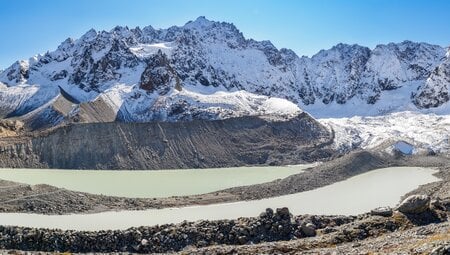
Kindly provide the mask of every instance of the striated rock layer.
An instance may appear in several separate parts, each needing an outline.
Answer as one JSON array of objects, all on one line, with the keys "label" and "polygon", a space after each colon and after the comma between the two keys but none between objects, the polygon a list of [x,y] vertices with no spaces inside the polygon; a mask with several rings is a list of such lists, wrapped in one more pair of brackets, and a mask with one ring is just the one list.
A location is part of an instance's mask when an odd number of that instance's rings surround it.
[{"label": "striated rock layer", "polygon": [[50,131],[38,134],[33,137],[3,139],[0,144],[0,167],[37,167],[87,169],[159,169],[220,167],[262,164],[271,164],[276,165],[309,162],[330,157],[335,152],[329,147],[333,139],[332,134],[324,127],[304,112],[297,116],[290,119],[281,119],[277,120],[260,117],[243,117],[212,121],[200,120],[174,123],[170,122],[126,123],[117,122],[105,123],[75,124],[54,129]]}]

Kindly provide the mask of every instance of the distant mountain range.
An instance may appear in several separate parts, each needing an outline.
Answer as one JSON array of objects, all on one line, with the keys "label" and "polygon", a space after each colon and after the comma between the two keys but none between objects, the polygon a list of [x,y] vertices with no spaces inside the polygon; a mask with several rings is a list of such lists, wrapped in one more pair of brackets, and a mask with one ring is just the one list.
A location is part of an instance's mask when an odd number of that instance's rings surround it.
[{"label": "distant mountain range", "polygon": [[440,46],[407,41],[377,46],[373,49],[357,45],[339,44],[328,50],[322,50],[311,58],[298,56],[290,49],[278,49],[269,41],[257,41],[245,38],[233,24],[210,21],[202,16],[180,27],[174,26],[167,29],[116,27],[108,32],[91,30],[76,40],[68,38],[56,50],[21,61],[0,72],[0,118],[14,117],[22,120],[34,129],[56,125],[65,121],[92,122],[120,121],[131,122],[142,122],[154,120],[173,121],[199,119],[220,119],[237,116],[269,114],[282,115],[292,115],[304,110],[317,117],[337,117],[359,115],[381,115],[386,113],[406,110],[450,113],[450,50]]}]

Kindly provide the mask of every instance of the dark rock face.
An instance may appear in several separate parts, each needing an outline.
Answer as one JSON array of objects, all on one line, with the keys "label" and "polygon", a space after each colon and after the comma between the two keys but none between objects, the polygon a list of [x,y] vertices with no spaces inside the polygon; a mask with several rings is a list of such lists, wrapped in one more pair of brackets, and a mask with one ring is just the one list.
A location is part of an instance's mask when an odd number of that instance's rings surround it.
[{"label": "dark rock face", "polygon": [[430,76],[427,80],[425,84],[419,87],[417,92],[412,95],[413,101],[418,107],[423,108],[427,108],[438,107],[442,105],[450,100],[450,51],[447,55],[447,58],[444,62],[432,72]]},{"label": "dark rock face", "polygon": [[67,70],[62,70],[62,71],[55,73],[52,78],[52,81],[61,80],[67,77],[68,75],[68,74]]},{"label": "dark rock face", "polygon": [[147,61],[148,63],[146,68],[141,76],[140,83],[140,88],[141,88],[151,93],[155,91],[162,95],[166,94],[170,89],[175,88],[181,89],[180,81],[174,69],[170,66],[169,61],[166,55],[159,50],[158,53],[153,56]]},{"label": "dark rock face", "polygon": [[29,68],[28,63],[27,63],[23,61],[18,61],[15,63],[9,68],[5,70],[8,81],[5,81],[5,84],[9,84],[9,82],[19,83],[23,83],[24,82],[29,78],[30,72]]},{"label": "dark rock face", "polygon": [[366,68],[366,64],[370,57],[370,50],[369,48],[356,45],[352,45],[338,44],[338,45],[329,50],[322,51],[315,55],[311,59],[311,68],[309,71],[309,76],[314,78],[311,82],[316,91],[315,92],[315,97],[320,98],[323,103],[328,104],[334,101],[340,104],[344,104],[349,99],[355,96],[359,92],[363,91],[362,77]]},{"label": "dark rock face", "polygon": [[[276,121],[267,120],[257,117],[246,117],[212,121],[196,121],[172,123],[163,122],[143,123],[111,123],[77,124],[59,128],[47,134],[42,135],[24,143],[10,144],[0,154],[0,166],[5,167],[13,166],[34,167],[42,167],[42,164],[51,168],[88,169],[155,169],[194,168],[236,166],[251,164],[291,164],[330,157],[334,152],[329,146],[333,139],[326,128],[303,112],[298,116],[290,120]],[[34,163],[26,158],[36,158],[41,162],[40,166]],[[24,151],[15,149],[24,146]]]},{"label": "dark rock face", "polygon": [[[91,91],[100,92],[102,91],[101,86],[107,82],[120,79],[122,75],[119,69],[128,68],[135,68],[140,62],[136,56],[129,51],[129,46],[124,41],[116,39],[102,39],[105,40],[111,40],[107,43],[99,39],[100,40],[83,48],[81,54],[75,56],[70,64],[74,67],[74,71],[68,80],[78,86],[87,92]],[[96,47],[101,47],[102,51],[108,50],[107,51],[104,56],[97,60],[93,58]]]}]

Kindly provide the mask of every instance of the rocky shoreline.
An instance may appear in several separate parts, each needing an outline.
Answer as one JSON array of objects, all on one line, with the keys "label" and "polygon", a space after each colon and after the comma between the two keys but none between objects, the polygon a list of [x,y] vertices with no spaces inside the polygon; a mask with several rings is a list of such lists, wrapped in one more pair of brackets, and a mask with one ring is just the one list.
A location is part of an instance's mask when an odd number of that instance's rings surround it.
[{"label": "rocky shoreline", "polygon": [[[330,226],[337,226],[354,221],[355,217],[313,217],[305,218],[292,216],[287,208],[280,208],[275,211],[268,209],[258,217],[252,218],[242,218],[235,220],[187,222],[148,227],[131,228],[127,230],[88,232],[67,231],[12,227],[0,227],[0,247],[4,249],[10,249],[70,252],[162,252],[179,251],[188,246],[204,247],[216,244],[225,244],[229,245],[267,242],[292,239],[315,235],[316,228],[320,229]],[[307,226],[305,222],[314,224],[314,227]]]},{"label": "rocky shoreline", "polygon": [[0,212],[20,212],[50,214],[91,213],[113,210],[140,210],[156,208],[178,207],[196,205],[200,205],[258,199],[290,194],[310,190],[328,185],[374,169],[395,166],[411,166],[432,167],[440,170],[436,175],[443,181],[423,185],[416,190],[433,197],[439,197],[443,198],[450,197],[450,160],[443,156],[430,156],[398,157],[366,151],[351,153],[342,157],[311,168],[302,173],[293,175],[283,179],[261,184],[232,188],[220,191],[197,195],[162,198],[129,198],[105,196],[72,191],[47,185],[29,185],[0,180]]},{"label": "rocky shoreline", "polygon": [[397,211],[391,211],[390,215],[381,216],[374,212],[357,216],[322,216],[306,215],[294,216],[290,214],[288,208],[279,208],[274,211],[269,208],[257,217],[232,220],[186,222],[145,227],[131,228],[126,230],[106,231],[66,231],[55,229],[41,229],[17,227],[0,226],[0,249],[15,249],[25,251],[64,252],[105,252],[161,253],[170,252],[196,253],[196,249],[212,246],[217,248],[204,248],[209,250],[209,254],[221,253],[228,254],[234,254],[239,247],[227,252],[220,251],[217,245],[230,246],[256,244],[303,239],[309,237],[320,236],[322,244],[316,244],[315,248],[363,240],[369,238],[378,237],[396,231],[403,231],[416,226],[423,226],[433,223],[446,223],[449,215],[450,201],[435,201],[429,204],[429,198],[425,196],[427,201],[424,205],[410,198],[405,200],[409,207],[417,209],[405,213],[401,205]]}]

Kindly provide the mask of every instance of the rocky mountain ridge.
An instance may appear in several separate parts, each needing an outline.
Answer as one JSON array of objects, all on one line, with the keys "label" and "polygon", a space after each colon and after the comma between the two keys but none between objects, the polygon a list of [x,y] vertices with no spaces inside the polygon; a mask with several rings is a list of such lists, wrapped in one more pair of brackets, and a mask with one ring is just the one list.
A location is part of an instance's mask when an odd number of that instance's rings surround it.
[{"label": "rocky mountain ridge", "polygon": [[[449,99],[449,54],[446,49],[440,46],[407,41],[376,46],[373,50],[363,46],[339,44],[328,50],[323,50],[310,58],[297,56],[292,50],[278,49],[270,42],[247,39],[233,24],[210,21],[203,16],[180,27],[174,26],[167,29],[115,27],[110,32],[90,30],[77,40],[67,39],[54,51],[23,61],[19,61],[0,73],[0,116],[39,120],[36,127],[55,124],[75,118],[84,104],[95,110],[98,105],[113,114],[104,119],[131,122],[142,122],[154,120],[173,121],[199,119],[215,119],[272,113],[284,115],[295,115],[303,109],[320,118],[328,106],[357,104],[371,110],[369,116],[400,110],[423,110],[445,107]],[[52,105],[62,94],[69,95],[73,99],[73,107],[63,114]],[[341,113],[353,115],[358,113],[346,110]],[[400,99],[392,104],[391,95]]]}]

